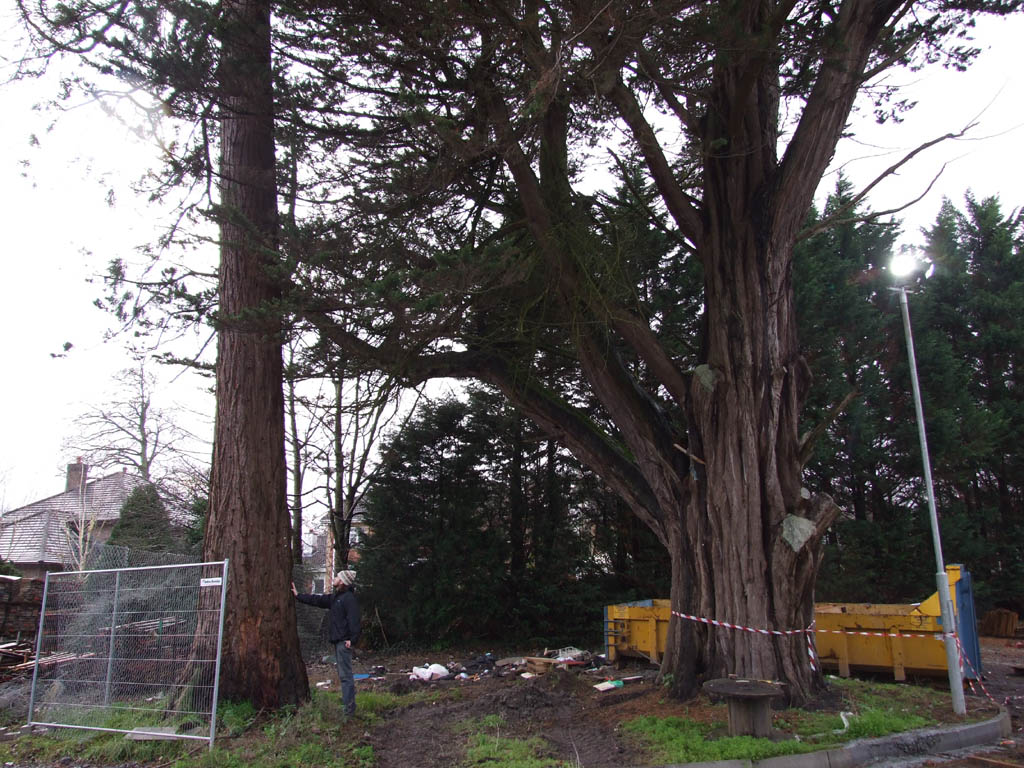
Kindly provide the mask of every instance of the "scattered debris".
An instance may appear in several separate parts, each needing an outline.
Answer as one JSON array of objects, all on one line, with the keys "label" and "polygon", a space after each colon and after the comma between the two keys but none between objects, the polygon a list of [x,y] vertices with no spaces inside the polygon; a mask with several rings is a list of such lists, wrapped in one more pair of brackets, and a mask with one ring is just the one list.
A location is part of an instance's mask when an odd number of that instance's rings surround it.
[{"label": "scattered debris", "polygon": [[583,661],[588,660],[591,655],[589,652],[573,647],[567,647],[558,650],[555,656],[556,660],[561,661]]},{"label": "scattered debris", "polygon": [[23,641],[17,641],[0,644],[0,667],[10,667],[31,662],[34,657],[34,648],[30,643]]},{"label": "scattered debris", "polygon": [[585,662],[576,660],[541,657],[526,657],[527,670],[539,674],[543,674],[553,668],[559,668],[563,669],[574,668],[581,668],[585,666]]},{"label": "scattered debris", "polygon": [[445,679],[451,676],[450,672],[446,667],[436,663],[420,667],[413,667],[412,671],[409,678],[411,680],[417,679],[427,681],[434,680]]}]

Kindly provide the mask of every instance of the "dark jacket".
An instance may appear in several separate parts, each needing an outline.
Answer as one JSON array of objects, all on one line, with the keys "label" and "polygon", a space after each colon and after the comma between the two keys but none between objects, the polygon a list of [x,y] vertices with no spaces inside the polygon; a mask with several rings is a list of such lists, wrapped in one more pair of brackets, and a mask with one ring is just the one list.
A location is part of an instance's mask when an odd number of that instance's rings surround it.
[{"label": "dark jacket", "polygon": [[341,592],[336,591],[329,594],[299,594],[295,597],[300,602],[321,608],[329,608],[329,639],[332,644],[349,640],[354,646],[357,641],[361,631],[360,610],[352,586]]}]

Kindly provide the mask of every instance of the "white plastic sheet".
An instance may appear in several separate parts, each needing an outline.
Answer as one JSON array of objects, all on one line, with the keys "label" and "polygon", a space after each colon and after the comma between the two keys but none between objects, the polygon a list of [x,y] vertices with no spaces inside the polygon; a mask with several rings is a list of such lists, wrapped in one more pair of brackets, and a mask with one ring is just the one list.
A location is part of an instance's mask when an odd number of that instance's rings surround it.
[{"label": "white plastic sheet", "polygon": [[449,670],[441,664],[434,663],[429,665],[421,667],[413,667],[410,677],[411,680],[416,679],[428,681],[446,678],[450,676]]}]

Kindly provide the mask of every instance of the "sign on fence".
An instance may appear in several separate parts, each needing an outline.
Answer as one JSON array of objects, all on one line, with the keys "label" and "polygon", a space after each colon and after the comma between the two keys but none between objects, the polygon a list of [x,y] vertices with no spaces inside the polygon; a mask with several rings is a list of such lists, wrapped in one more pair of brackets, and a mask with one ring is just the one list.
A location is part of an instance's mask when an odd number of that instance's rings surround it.
[{"label": "sign on fence", "polygon": [[40,616],[36,656],[29,706],[29,724],[111,731],[152,736],[208,740],[211,747],[214,741],[228,561],[106,570],[47,573]]}]

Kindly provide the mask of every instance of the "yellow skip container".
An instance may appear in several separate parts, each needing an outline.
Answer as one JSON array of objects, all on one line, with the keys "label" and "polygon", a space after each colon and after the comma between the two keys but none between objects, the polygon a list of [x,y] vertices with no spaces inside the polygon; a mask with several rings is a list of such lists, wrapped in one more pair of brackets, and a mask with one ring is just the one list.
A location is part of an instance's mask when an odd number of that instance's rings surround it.
[{"label": "yellow skip container", "polygon": [[[909,674],[945,675],[947,670],[938,593],[918,604],[819,603],[815,608],[816,647],[822,668],[836,670],[842,676],[849,676],[852,670],[891,671],[895,680],[902,681]],[[604,610],[605,648],[608,662],[616,662],[629,657],[642,658],[658,665],[664,653],[671,610],[670,600],[652,599],[606,606]],[[964,678],[975,680],[981,675],[980,650],[969,574],[959,564],[946,567],[964,658]],[[719,628],[712,631],[741,631]]]}]

